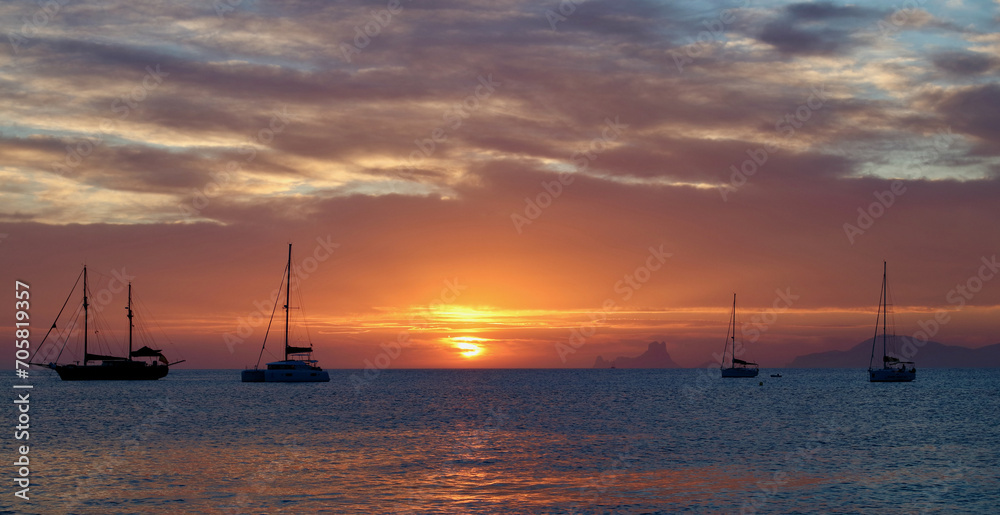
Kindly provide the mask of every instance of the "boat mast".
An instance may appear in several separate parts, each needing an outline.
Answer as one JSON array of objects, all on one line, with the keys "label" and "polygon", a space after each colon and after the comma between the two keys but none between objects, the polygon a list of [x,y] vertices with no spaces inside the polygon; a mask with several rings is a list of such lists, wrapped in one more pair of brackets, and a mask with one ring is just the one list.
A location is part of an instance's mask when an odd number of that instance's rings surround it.
[{"label": "boat mast", "polygon": [[[727,332],[730,332],[729,336],[726,341],[726,346],[724,350],[722,362],[720,364],[720,370],[724,368],[725,353],[730,343],[731,338],[733,348],[732,353],[732,357],[735,358],[735,318],[736,296],[734,292],[733,310],[732,308],[730,323]],[[731,360],[732,366],[736,366],[735,365]]]},{"label": "boat mast", "polygon": [[[882,289],[881,288],[879,303],[877,310],[877,317],[873,336],[871,354],[869,364],[869,371],[873,370],[874,351],[876,347],[879,321],[879,317],[883,316],[882,310],[883,308],[883,300],[885,293],[885,269],[884,269]],[[884,351],[883,353],[883,361],[884,359]]]},{"label": "boat mast", "polygon": [[286,268],[287,275],[286,286],[286,301],[284,306],[286,313],[285,321],[284,348],[284,359],[288,361],[288,339],[290,295],[291,264],[291,257],[292,245],[290,242],[288,253],[288,260]]},{"label": "boat mast", "polygon": [[736,300],[736,293],[734,293],[734,297],[732,313],[731,318],[731,329],[732,333],[731,337],[732,341],[732,349],[731,364],[735,369],[735,322]]},{"label": "boat mast", "polygon": [[887,308],[887,283],[886,274],[887,270],[885,261],[884,260],[883,281],[883,287],[882,285],[883,293],[883,368],[885,368],[886,350],[886,330]]},{"label": "boat mast", "polygon": [[128,297],[127,316],[129,320],[129,342],[128,355],[127,357],[128,361],[132,361],[133,335],[133,312],[131,308],[131,284],[129,281],[128,288]]},{"label": "boat mast", "polygon": [[88,362],[88,335],[89,331],[88,326],[88,312],[87,283],[87,272],[86,265],[84,265],[83,274],[84,283],[83,284],[83,307],[85,312],[84,349],[84,366],[86,366]]}]

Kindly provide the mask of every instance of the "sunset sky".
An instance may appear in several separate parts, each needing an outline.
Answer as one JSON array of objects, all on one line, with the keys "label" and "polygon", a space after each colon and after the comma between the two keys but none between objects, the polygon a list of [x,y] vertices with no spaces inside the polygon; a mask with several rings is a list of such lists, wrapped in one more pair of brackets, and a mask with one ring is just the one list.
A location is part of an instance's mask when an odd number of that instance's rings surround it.
[{"label": "sunset sky", "polygon": [[[406,343],[390,367],[590,367],[597,356],[637,355],[659,340],[681,366],[699,366],[722,350],[734,291],[742,320],[759,333],[748,353],[764,367],[782,366],[799,354],[851,347],[872,335],[884,259],[888,262],[898,333],[911,335],[940,309],[952,315],[932,340],[974,348],[999,342],[1000,281],[991,270],[1000,242],[1000,1],[965,0],[855,3],[542,1],[271,2],[227,0],[146,4],[62,1],[0,4],[0,279],[31,284],[33,335],[47,329],[85,263],[92,273],[94,293],[105,289],[102,317],[122,336],[126,298],[113,279],[126,274],[159,326],[164,353],[191,368],[241,368],[256,361],[266,321],[291,242],[300,300],[293,300],[293,316],[306,319],[316,358],[325,368],[363,368],[402,337]],[[13,299],[0,317],[12,332]]]}]

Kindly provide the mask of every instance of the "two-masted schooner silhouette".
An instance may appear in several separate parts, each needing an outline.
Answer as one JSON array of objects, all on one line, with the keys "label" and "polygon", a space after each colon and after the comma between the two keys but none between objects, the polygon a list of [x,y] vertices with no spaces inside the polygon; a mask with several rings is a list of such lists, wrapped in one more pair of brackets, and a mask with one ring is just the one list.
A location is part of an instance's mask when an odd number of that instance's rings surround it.
[{"label": "two-masted schooner silhouette", "polygon": [[133,350],[134,313],[132,299],[132,283],[128,282],[128,296],[127,315],[129,328],[128,335],[128,351],[124,356],[90,353],[90,293],[88,281],[87,266],[82,271],[51,327],[39,345],[40,350],[58,325],[59,319],[76,289],[82,276],[82,309],[83,313],[82,360],[70,363],[59,364],[73,330],[66,331],[64,340],[55,361],[48,363],[31,363],[35,365],[46,366],[56,371],[62,380],[155,380],[167,376],[170,366],[184,361],[168,362],[160,350],[144,346],[137,350]]}]

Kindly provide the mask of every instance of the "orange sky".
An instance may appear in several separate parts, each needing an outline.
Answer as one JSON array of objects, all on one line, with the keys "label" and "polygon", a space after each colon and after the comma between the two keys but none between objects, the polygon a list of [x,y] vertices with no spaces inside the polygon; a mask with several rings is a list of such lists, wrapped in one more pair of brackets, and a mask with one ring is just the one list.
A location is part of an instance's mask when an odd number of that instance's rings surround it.
[{"label": "orange sky", "polygon": [[[880,263],[849,248],[809,266],[747,266],[740,257],[715,256],[714,246],[684,249],[680,244],[664,245],[670,256],[640,284],[651,249],[635,246],[632,252],[564,237],[548,241],[528,235],[489,235],[471,225],[454,225],[443,231],[423,230],[421,222],[413,219],[396,232],[395,247],[381,242],[377,230],[336,238],[295,239],[292,342],[312,342],[324,367],[362,368],[385,352],[394,367],[590,367],[597,356],[638,355],[650,341],[666,341],[669,352],[681,366],[698,366],[712,359],[726,337],[732,289],[739,293],[740,321],[746,338],[759,337],[748,346],[751,357],[768,366],[782,366],[798,354],[849,347],[871,336],[881,277]],[[27,240],[33,246],[64,246],[74,252],[52,251],[18,259],[11,269],[33,286],[35,327],[47,328],[86,259],[90,270],[92,301],[121,342],[125,329],[125,295],[115,276],[131,276],[136,294],[158,325],[154,334],[169,353],[187,359],[186,368],[238,368],[255,363],[284,265],[287,247],[276,233],[282,228],[262,228],[263,234],[222,238],[225,228],[204,226],[197,244],[182,243],[187,227],[35,226]],[[911,335],[940,308],[953,314],[933,340],[973,347],[993,343],[997,288],[989,280],[962,309],[948,300],[949,291],[976,274],[983,262],[972,256],[965,265],[933,274],[924,260],[890,255],[890,279],[899,334]],[[269,344],[277,356],[281,324],[280,306]],[[542,246],[536,257],[527,251]]]}]

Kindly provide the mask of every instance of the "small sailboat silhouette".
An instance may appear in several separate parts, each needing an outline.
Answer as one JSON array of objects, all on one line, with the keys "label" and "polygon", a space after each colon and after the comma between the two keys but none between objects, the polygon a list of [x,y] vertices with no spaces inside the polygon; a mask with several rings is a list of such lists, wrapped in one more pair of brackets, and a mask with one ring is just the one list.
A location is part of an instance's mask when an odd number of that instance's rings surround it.
[{"label": "small sailboat silhouette", "polygon": [[[757,363],[746,361],[735,357],[736,349],[736,294],[734,293],[733,305],[730,319],[730,323],[726,340],[726,344],[720,365],[721,373],[723,378],[748,378],[757,377],[759,372]],[[727,368],[724,363],[729,350],[730,362],[730,366]],[[741,348],[742,346],[742,336],[741,338]]]},{"label": "small sailboat silhouette", "polygon": [[[887,263],[883,261],[883,274],[882,287],[872,346],[872,351],[869,364],[869,382],[909,382],[915,380],[915,364],[910,361],[902,361],[897,358],[887,354],[887,342],[889,338],[887,329],[888,305]],[[875,362],[874,356],[878,340],[880,318],[882,323],[882,368],[874,368]],[[894,343],[896,338],[894,326],[891,339]]]},{"label": "small sailboat silhouette", "polygon": [[330,382],[330,377],[328,372],[319,367],[316,360],[311,359],[312,346],[307,347],[291,346],[288,341],[290,298],[291,266],[292,244],[288,245],[288,259],[284,274],[285,290],[285,324],[284,333],[283,360],[266,364],[266,369],[259,369],[260,360],[266,345],[266,334],[257,363],[253,369],[242,370],[241,378],[242,382]]}]

